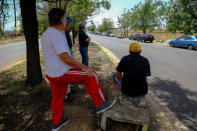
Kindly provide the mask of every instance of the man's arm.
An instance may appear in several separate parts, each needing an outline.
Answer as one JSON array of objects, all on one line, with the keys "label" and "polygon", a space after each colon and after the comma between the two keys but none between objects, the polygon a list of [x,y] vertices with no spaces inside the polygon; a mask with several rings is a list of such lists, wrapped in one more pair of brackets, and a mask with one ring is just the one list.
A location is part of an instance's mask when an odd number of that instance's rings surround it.
[{"label": "man's arm", "polygon": [[65,63],[71,66],[82,70],[88,73],[89,76],[92,76],[94,72],[94,70],[80,63],[73,59],[74,58],[70,56],[65,52],[63,53],[62,53],[58,55],[61,60]]},{"label": "man's arm", "polygon": [[116,76],[120,79],[124,78],[123,77],[123,73],[124,65],[124,58],[122,58],[118,65],[116,69],[117,71]]},{"label": "man's arm", "polygon": [[146,76],[151,76],[150,65],[148,60],[147,62],[147,71]]},{"label": "man's arm", "polygon": [[90,43],[90,37],[88,37],[85,41],[89,43]]}]

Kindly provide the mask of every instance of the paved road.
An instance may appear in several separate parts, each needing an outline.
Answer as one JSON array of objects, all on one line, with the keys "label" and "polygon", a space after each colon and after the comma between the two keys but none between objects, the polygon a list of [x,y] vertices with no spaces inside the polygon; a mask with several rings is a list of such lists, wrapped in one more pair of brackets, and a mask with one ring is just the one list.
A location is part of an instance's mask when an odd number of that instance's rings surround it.
[{"label": "paved road", "polygon": [[[166,46],[159,45],[151,43],[141,43],[142,49],[142,54],[150,60],[152,76],[149,80],[149,86],[153,91],[160,99],[171,111],[175,113],[179,120],[192,130],[197,130],[197,50],[191,51],[186,49],[174,48]],[[124,56],[128,54],[128,49],[131,42],[130,40],[114,38],[107,37],[103,36],[91,35],[91,39],[99,43],[114,53],[118,58],[122,58]]]},{"label": "paved road", "polygon": [[15,61],[21,57],[25,56],[26,49],[25,42],[19,42],[15,43],[2,45],[0,45],[0,68],[5,65],[13,61]]}]

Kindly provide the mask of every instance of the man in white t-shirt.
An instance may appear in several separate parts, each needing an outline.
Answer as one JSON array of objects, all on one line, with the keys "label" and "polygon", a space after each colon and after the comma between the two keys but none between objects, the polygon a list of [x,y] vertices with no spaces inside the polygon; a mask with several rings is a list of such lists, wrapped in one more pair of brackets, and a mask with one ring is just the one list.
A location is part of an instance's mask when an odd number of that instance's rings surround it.
[{"label": "man in white t-shirt", "polygon": [[80,83],[85,85],[86,90],[90,95],[96,108],[96,112],[99,114],[110,108],[115,104],[115,100],[110,102],[105,100],[101,86],[97,78],[96,73],[94,70],[78,62],[72,57],[71,58],[70,52],[65,35],[62,33],[66,27],[66,18],[63,10],[56,8],[52,8],[48,14],[49,22],[50,27],[42,34],[41,44],[46,68],[46,76],[50,83],[52,90],[52,102],[51,100],[52,108],[52,114],[53,124],[52,131],[57,131],[63,126],[67,124],[71,119],[68,117],[63,118],[64,112],[64,100],[67,90],[69,83]]}]

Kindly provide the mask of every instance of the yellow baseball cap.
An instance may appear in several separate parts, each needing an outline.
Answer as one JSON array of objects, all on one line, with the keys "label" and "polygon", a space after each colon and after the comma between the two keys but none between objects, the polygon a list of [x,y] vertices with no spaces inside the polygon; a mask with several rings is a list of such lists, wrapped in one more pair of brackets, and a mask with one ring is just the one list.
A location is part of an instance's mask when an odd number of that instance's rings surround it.
[{"label": "yellow baseball cap", "polygon": [[139,43],[137,42],[133,42],[131,43],[129,48],[130,52],[141,52],[141,47]]}]

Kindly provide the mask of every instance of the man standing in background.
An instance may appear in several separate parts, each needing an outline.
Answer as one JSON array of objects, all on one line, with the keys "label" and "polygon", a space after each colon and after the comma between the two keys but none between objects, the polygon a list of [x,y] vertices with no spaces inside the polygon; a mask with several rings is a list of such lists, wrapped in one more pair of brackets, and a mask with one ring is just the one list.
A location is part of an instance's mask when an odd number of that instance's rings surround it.
[{"label": "man standing in background", "polygon": [[[66,23],[67,21],[66,25],[66,29],[65,33],[67,41],[70,51],[71,56],[73,56],[72,46],[73,46],[70,34],[70,28],[72,24],[72,19],[70,17],[66,17]],[[70,84],[68,85],[67,94],[65,98],[69,98],[67,100],[71,99],[67,96],[71,93],[71,88],[72,88]]]},{"label": "man standing in background", "polygon": [[79,50],[82,57],[82,64],[86,65],[87,67],[89,63],[88,52],[88,48],[90,41],[90,37],[86,34],[85,27],[86,24],[84,23],[80,23],[79,26],[79,33],[78,37],[79,41],[79,47],[80,45]]},{"label": "man standing in background", "polygon": [[67,39],[68,45],[70,50],[71,56],[73,56],[72,45],[73,45],[70,34],[70,28],[72,24],[72,19],[70,17],[66,17],[66,21],[67,21],[65,34]]}]

